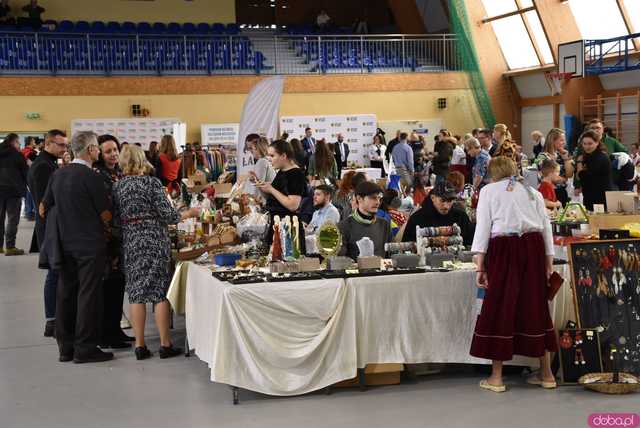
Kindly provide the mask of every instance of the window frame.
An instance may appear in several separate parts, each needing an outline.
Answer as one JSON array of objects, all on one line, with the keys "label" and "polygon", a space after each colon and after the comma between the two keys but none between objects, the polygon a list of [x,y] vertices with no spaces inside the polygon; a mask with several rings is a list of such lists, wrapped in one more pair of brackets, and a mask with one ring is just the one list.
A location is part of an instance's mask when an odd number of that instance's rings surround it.
[{"label": "window frame", "polygon": [[[532,45],[538,61],[538,65],[533,67],[540,67],[540,68],[556,64],[557,60],[556,53],[550,46],[547,31],[536,6],[536,0],[533,0],[533,6],[523,7],[521,0],[515,0],[515,2],[517,9],[511,12],[484,18],[481,21],[482,24],[487,24],[499,20],[519,15],[526,30],[526,32]],[[544,33],[547,46],[551,52],[553,63],[546,63],[540,47],[537,41],[532,27],[526,15],[527,12],[531,12],[534,11],[537,15]],[[501,52],[504,58],[504,52],[501,45],[501,47]],[[520,69],[510,69],[510,71],[518,70]],[[500,40],[498,40],[500,45]]]}]

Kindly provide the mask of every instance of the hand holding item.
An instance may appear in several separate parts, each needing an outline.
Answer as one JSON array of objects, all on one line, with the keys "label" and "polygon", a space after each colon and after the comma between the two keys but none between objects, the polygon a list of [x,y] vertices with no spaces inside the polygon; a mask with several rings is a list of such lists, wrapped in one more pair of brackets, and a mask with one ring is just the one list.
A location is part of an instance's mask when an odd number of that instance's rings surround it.
[{"label": "hand holding item", "polygon": [[565,161],[571,160],[569,154],[567,150],[563,148],[562,148],[558,150],[558,151],[562,160]]},{"label": "hand holding item", "polygon": [[255,184],[258,189],[265,193],[270,194],[271,194],[273,190],[273,186],[269,183],[265,182],[261,182],[259,181]]},{"label": "hand holding item", "polygon": [[547,280],[550,278],[553,272],[553,256],[546,256],[545,262],[546,261],[545,265],[546,269],[546,276]]},{"label": "hand holding item", "polygon": [[488,287],[488,281],[486,272],[477,271],[476,276],[476,284],[478,288],[487,289]]}]

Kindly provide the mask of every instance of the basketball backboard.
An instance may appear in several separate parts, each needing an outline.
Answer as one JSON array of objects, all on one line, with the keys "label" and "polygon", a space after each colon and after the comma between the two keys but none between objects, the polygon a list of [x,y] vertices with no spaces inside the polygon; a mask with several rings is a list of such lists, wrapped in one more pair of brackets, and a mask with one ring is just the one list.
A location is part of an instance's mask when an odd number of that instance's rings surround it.
[{"label": "basketball backboard", "polygon": [[558,44],[558,73],[571,73],[572,78],[584,76],[584,44],[582,40],[573,42]]}]

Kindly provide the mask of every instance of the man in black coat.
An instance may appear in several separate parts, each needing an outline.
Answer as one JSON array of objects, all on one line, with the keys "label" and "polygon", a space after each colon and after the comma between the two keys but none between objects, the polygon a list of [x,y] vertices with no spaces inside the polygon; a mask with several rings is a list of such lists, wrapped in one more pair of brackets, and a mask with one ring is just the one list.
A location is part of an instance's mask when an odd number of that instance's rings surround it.
[{"label": "man in black coat", "polygon": [[341,178],[341,173],[342,169],[347,167],[347,162],[350,151],[348,144],[344,142],[344,138],[342,134],[338,132],[337,136],[337,140],[334,144],[334,150],[336,163],[338,171],[338,179]]},{"label": "man in black coat", "polygon": [[72,163],[53,174],[40,207],[40,214],[45,216],[48,209],[55,208],[57,219],[56,227],[49,223],[46,230],[46,244],[41,251],[51,254],[49,234],[58,232],[57,251],[61,256],[56,311],[56,332],[61,362],[72,361],[79,363],[108,361],[113,358],[113,354],[101,351],[97,346],[100,338],[103,315],[103,279],[106,269],[106,248],[109,223],[112,217],[107,193],[102,179],[92,168],[92,164],[97,161],[100,153],[96,134],[92,132],[78,132],[72,137],[71,148],[76,158]]},{"label": "man in black coat", "polygon": [[456,198],[456,193],[452,185],[447,182],[443,182],[437,184],[424,200],[420,209],[412,214],[408,221],[403,233],[402,242],[411,242],[416,240],[416,226],[423,227],[428,227],[451,226],[455,223],[461,228],[461,234],[465,245],[472,245],[475,228],[464,211],[453,206],[453,202]]},{"label": "man in black coat", "polygon": [[[43,150],[33,162],[31,166],[27,177],[28,183],[34,202],[36,209],[40,206],[51,177],[58,167],[58,159],[62,158],[68,147],[66,134],[62,131],[55,129],[48,132],[46,136]],[[56,294],[58,279],[58,272],[52,269],[48,269],[44,285],[45,326],[44,337],[53,337],[55,332],[55,322]],[[35,222],[34,237],[38,248],[41,246],[44,239],[45,229],[45,220],[37,214]]]},{"label": "man in black coat", "polygon": [[[23,250],[16,248],[16,239],[22,204],[22,200],[25,196],[27,191],[27,185],[26,181],[27,177],[28,166],[24,157],[19,150],[20,147],[19,136],[13,133],[8,135],[0,145],[0,253],[4,253],[7,256],[15,256],[25,254]],[[5,230],[5,218],[7,222]]]},{"label": "man in black coat", "polygon": [[390,141],[387,145],[386,152],[385,150],[385,155],[387,162],[389,162],[393,149],[400,141],[400,137],[401,131],[397,129],[396,136],[396,137]]}]

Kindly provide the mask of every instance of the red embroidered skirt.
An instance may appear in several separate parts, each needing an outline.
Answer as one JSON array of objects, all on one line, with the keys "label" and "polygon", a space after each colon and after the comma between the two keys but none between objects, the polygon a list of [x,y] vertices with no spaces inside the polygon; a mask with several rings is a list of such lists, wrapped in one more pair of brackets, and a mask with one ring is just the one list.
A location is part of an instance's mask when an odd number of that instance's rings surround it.
[{"label": "red embroidered skirt", "polygon": [[505,361],[511,360],[514,354],[530,357],[542,357],[546,351],[557,352],[557,342],[546,296],[545,247],[541,233],[529,233],[521,236],[504,236],[491,239],[485,256],[488,284],[480,315],[478,317],[470,352],[472,356],[485,359]]}]

